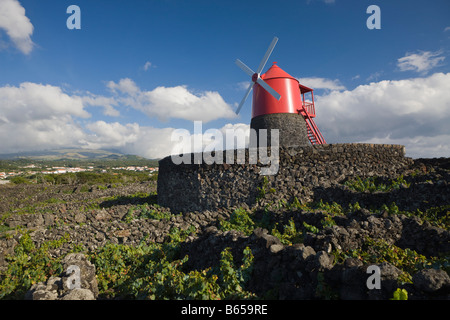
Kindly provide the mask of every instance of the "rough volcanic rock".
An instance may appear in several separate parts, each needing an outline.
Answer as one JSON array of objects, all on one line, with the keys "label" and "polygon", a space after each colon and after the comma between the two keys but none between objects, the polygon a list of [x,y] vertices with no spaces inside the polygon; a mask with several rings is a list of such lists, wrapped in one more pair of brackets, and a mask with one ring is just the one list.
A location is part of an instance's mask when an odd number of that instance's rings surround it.
[{"label": "rough volcanic rock", "polygon": [[95,300],[98,295],[98,287],[95,272],[95,266],[90,263],[83,254],[77,253],[69,254],[62,260],[63,270],[62,274],[58,277],[51,276],[46,283],[41,282],[32,286],[26,295],[26,299],[37,300]]}]

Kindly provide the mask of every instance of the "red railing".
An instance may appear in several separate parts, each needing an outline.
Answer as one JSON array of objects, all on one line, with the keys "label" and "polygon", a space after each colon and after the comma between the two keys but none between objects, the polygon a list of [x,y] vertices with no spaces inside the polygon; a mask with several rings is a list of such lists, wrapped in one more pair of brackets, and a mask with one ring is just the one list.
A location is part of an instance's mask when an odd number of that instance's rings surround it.
[{"label": "red railing", "polygon": [[313,119],[306,115],[305,119],[307,127],[308,135],[308,137],[312,145],[319,144],[326,144],[326,142],[323,136],[317,126],[313,120]]},{"label": "red railing", "polygon": [[[303,116],[306,122],[307,130],[307,135],[312,145],[322,144],[326,144],[325,140],[319,129],[315,123],[312,118],[316,117],[315,111],[313,90],[309,88],[300,85],[300,89],[302,96],[302,101],[301,108],[296,111]],[[305,100],[305,93],[311,92],[311,102]]]},{"label": "red railing", "polygon": [[303,106],[307,113],[310,117],[315,117],[315,110],[314,103],[310,102],[303,102]]},{"label": "red railing", "polygon": [[[313,113],[315,117],[315,113],[314,109],[310,109],[308,110],[305,108],[305,104],[303,104],[303,108],[297,111],[304,117],[307,127],[307,135],[312,145],[321,144],[326,144],[326,142],[323,136],[315,123],[312,118]],[[309,103],[310,107],[314,108],[314,104],[313,103]]]}]

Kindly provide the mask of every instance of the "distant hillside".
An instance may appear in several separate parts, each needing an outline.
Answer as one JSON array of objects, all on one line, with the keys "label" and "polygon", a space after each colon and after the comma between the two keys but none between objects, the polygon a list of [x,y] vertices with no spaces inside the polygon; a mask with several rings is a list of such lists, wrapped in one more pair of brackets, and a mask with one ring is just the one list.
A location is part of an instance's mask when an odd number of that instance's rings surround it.
[{"label": "distant hillside", "polygon": [[96,168],[101,168],[131,166],[141,166],[158,167],[158,159],[149,159],[134,155],[126,155],[114,150],[75,149],[64,148],[66,149],[59,149],[34,152],[7,154],[0,154],[0,172],[14,170],[19,170],[25,166],[33,164],[39,167],[68,166],[66,167],[89,166],[93,166]]},{"label": "distant hillside", "polygon": [[0,154],[0,159],[5,159],[11,160],[18,159],[41,160],[117,160],[121,159],[125,160],[129,160],[133,159],[138,160],[146,159],[140,156],[130,155],[125,155],[116,151],[112,151],[91,149],[75,149],[67,148],[65,149],[59,149],[49,150],[30,152],[26,152],[6,154]]}]

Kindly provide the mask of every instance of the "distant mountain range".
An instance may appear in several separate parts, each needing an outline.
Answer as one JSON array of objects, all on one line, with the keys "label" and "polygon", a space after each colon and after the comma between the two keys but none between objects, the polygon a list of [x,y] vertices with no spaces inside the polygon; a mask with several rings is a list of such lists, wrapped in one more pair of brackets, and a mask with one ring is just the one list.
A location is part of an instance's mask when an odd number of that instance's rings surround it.
[{"label": "distant mountain range", "polygon": [[146,159],[140,156],[130,155],[126,155],[114,150],[108,151],[109,150],[86,149],[80,149],[66,148],[64,149],[59,149],[39,151],[29,152],[25,152],[5,154],[0,154],[0,159],[19,159],[42,160],[85,160],[94,159],[98,160],[139,159]]}]

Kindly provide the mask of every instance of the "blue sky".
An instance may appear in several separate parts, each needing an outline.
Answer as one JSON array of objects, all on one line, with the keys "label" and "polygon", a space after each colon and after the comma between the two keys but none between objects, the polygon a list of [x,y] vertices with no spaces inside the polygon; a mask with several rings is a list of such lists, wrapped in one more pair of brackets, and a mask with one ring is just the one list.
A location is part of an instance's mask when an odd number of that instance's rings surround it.
[{"label": "blue sky", "polygon": [[[0,153],[37,150],[60,147],[109,148],[153,158],[169,155],[175,143],[170,140],[173,129],[184,128],[193,132],[193,120],[203,121],[203,129],[248,128],[252,103],[250,97],[238,117],[233,113],[244,94],[249,77],[233,63],[237,57],[255,70],[273,37],[277,36],[279,40],[265,69],[274,61],[287,72],[315,90],[317,123],[328,143],[351,142],[391,143],[405,144],[407,155],[414,157],[450,156],[450,6],[449,0],[416,1],[358,0],[197,1],[163,0],[159,1],[77,0],[0,0],[0,136],[4,142],[0,146]],[[379,5],[381,14],[381,29],[368,30],[366,9],[372,4]],[[81,29],[69,30],[66,25],[68,17],[67,6],[77,4],[81,10]]]}]

